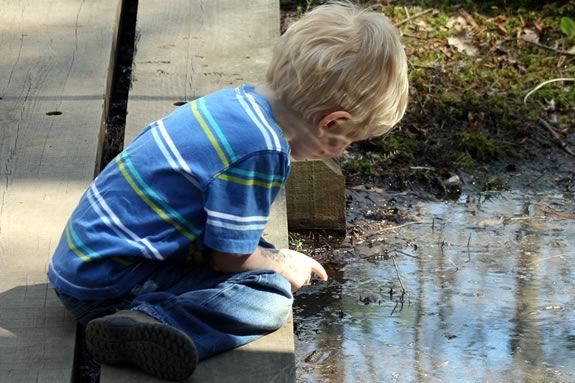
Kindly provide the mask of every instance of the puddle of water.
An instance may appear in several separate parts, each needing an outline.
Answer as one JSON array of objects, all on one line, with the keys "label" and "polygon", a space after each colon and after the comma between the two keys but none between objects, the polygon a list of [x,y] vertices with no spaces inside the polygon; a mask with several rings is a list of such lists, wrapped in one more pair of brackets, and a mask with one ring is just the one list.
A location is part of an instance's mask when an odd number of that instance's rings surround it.
[{"label": "puddle of water", "polygon": [[458,202],[422,202],[413,206],[414,219],[424,222],[384,233],[384,250],[397,249],[414,257],[397,254],[395,260],[403,284],[409,295],[404,297],[404,304],[399,303],[401,288],[393,259],[368,260],[356,256],[334,275],[329,283],[305,288],[298,293],[294,310],[296,321],[298,382],[575,382],[575,220],[569,218],[575,211],[573,195],[546,193],[540,194],[515,192],[461,198]]}]

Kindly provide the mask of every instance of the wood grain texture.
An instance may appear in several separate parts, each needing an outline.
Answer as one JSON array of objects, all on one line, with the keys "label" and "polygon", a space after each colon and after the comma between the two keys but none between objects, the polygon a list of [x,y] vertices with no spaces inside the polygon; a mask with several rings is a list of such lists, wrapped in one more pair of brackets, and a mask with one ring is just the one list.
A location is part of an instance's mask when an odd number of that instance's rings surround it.
[{"label": "wood grain texture", "polygon": [[[279,36],[279,2],[275,0],[175,0],[168,2],[140,0],[137,21],[137,41],[133,72],[133,82],[129,97],[125,141],[126,145],[149,123],[172,111],[176,102],[188,101],[222,88],[248,83],[254,84],[263,80],[267,63],[271,55],[272,46]],[[217,356],[200,364],[190,382],[246,383],[295,382],[293,325],[291,321],[279,330],[255,342]],[[278,246],[288,247],[285,196],[282,192],[274,206],[269,224],[264,235],[266,239]],[[100,383],[133,382],[144,383],[160,381],[137,371],[103,366]]]},{"label": "wood grain texture", "polygon": [[255,83],[263,80],[267,63],[271,55],[272,46],[279,36],[279,1],[275,0],[174,0],[167,2],[148,0],[140,0],[137,21],[136,51],[134,60],[133,83],[129,98],[125,142],[129,143],[148,123],[160,118],[175,108],[174,103],[193,99],[225,87],[235,86],[245,83]]},{"label": "wood grain texture", "polygon": [[[206,382],[215,383],[291,383],[295,382],[295,367],[293,351],[293,323],[291,319],[288,323],[279,330],[256,341],[229,352],[215,356],[199,364],[198,368],[192,377],[184,382],[191,383],[202,383]],[[156,383],[165,381],[153,378],[138,370],[112,367],[106,366],[103,370],[103,374],[101,378],[101,383]]]},{"label": "wood grain texture", "polygon": [[295,161],[292,165],[292,173],[286,185],[288,223],[290,230],[298,230],[321,229],[340,231],[345,231],[345,179],[338,165],[332,159],[320,161]]},{"label": "wood grain texture", "polygon": [[75,325],[47,283],[46,272],[48,263],[68,217],[93,176],[111,55],[119,4],[117,0],[17,0],[4,0],[0,15],[0,382],[65,382],[70,380],[73,356]]}]

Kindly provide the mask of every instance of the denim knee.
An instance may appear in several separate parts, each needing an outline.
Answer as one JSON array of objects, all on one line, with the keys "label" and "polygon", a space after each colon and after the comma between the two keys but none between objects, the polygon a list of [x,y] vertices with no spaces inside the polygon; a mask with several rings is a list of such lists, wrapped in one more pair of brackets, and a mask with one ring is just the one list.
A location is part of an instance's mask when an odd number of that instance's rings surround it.
[{"label": "denim knee", "polygon": [[258,275],[257,283],[260,290],[268,292],[265,296],[265,300],[261,302],[261,306],[262,310],[266,311],[266,322],[269,327],[279,328],[285,324],[289,317],[292,311],[293,297],[291,290],[291,285],[287,279],[275,272],[266,270]]}]

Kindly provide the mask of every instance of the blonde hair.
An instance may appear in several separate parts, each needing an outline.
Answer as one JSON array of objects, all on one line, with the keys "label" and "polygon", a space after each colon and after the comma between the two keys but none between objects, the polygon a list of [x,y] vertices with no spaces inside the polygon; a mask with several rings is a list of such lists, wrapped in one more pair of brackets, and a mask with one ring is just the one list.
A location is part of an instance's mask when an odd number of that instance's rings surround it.
[{"label": "blonde hair", "polygon": [[266,76],[269,86],[292,108],[310,122],[318,122],[323,114],[343,109],[352,115],[352,120],[339,128],[353,140],[359,140],[387,133],[402,117],[407,106],[408,87],[406,55],[400,41],[398,29],[384,15],[366,10],[347,2],[334,2],[317,7],[290,26],[280,38],[275,48]]}]

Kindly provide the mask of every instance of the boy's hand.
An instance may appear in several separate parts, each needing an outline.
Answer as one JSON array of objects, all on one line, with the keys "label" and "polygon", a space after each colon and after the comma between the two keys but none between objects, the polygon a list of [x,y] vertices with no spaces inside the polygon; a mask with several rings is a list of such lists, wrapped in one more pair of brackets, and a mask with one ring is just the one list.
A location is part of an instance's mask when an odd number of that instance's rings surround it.
[{"label": "boy's hand", "polygon": [[285,257],[286,268],[283,272],[279,271],[291,284],[293,293],[303,286],[309,284],[313,274],[317,275],[322,281],[327,281],[328,277],[327,273],[321,264],[314,259],[302,253],[292,250],[287,249],[275,250],[271,250],[273,252],[277,252],[278,255],[265,254],[271,249],[261,249],[264,256],[272,256],[281,258]]},{"label": "boy's hand", "polygon": [[280,250],[263,248],[259,247],[252,255],[244,255],[224,253],[215,251],[212,252],[212,266],[215,270],[223,272],[238,272],[250,270],[265,269],[270,269],[279,273],[289,281],[292,287],[292,292],[294,292],[303,286],[309,283],[313,274],[316,274],[321,280],[326,281],[328,278],[326,271],[316,260],[302,253],[287,249]]}]

